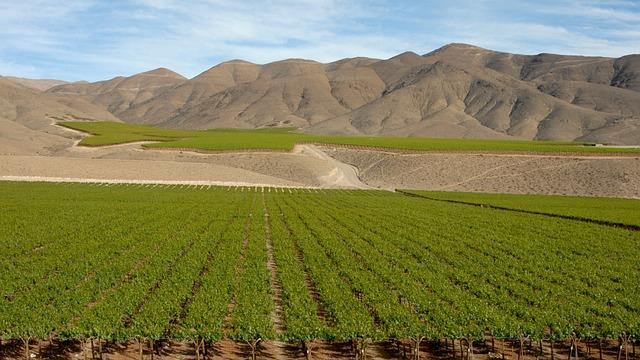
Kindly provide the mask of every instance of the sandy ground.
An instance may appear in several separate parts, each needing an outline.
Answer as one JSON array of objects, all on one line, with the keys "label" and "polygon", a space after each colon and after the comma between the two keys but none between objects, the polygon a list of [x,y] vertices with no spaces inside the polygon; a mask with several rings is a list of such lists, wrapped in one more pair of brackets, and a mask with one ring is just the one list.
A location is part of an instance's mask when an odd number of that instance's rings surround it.
[{"label": "sandy ground", "polygon": [[[95,148],[77,146],[78,141],[86,134],[61,127],[55,126],[61,140],[48,145],[26,141],[21,145],[6,141],[0,142],[0,179],[55,181],[139,182],[150,181],[161,183],[195,183],[218,185],[246,185],[345,188],[366,188],[367,186],[358,179],[355,168],[341,163],[324,154],[312,145],[299,145],[290,153],[266,152],[244,152],[205,154],[191,151],[167,150],[144,150],[139,143],[135,143]],[[17,147],[22,151],[16,152]]]},{"label": "sandy ground", "polygon": [[331,169],[328,174],[320,176],[320,181],[325,184],[343,187],[370,188],[369,186],[363,183],[359,177],[358,170],[355,166],[344,163],[333,158],[325,153],[322,149],[315,145],[305,144],[307,145],[297,145],[294,149],[293,153],[298,153],[312,157],[328,164]]},{"label": "sandy ground", "polygon": [[[175,150],[146,150],[138,143],[93,148],[77,146],[77,142],[86,134],[53,125],[45,141],[39,138],[21,142],[11,138],[0,140],[0,179],[56,181],[135,182],[174,183],[217,185],[241,185],[340,188],[371,188],[391,189],[401,188],[434,190],[605,196],[640,198],[640,157],[511,154],[431,153],[404,153],[307,144],[299,145],[290,153],[274,152],[243,152],[205,153]],[[57,140],[46,146],[52,136]],[[22,152],[15,153],[16,146]]]},{"label": "sandy ground", "polygon": [[145,165],[143,160],[105,159],[93,159],[62,157],[30,156],[0,156],[0,178],[7,180],[77,181],[112,182],[124,181],[137,182],[142,180],[160,183],[194,183],[217,185],[237,185],[305,186],[305,184],[287,180],[251,171],[214,164],[157,160]]},{"label": "sandy ground", "polygon": [[495,192],[504,193],[529,193],[571,195],[606,196],[640,198],[640,157],[594,156],[527,155],[519,154],[476,154],[454,153],[399,153],[378,151],[355,150],[343,148],[323,146],[321,150],[340,161],[353,165],[358,168],[361,180],[374,187],[383,188],[402,188],[453,191]]}]

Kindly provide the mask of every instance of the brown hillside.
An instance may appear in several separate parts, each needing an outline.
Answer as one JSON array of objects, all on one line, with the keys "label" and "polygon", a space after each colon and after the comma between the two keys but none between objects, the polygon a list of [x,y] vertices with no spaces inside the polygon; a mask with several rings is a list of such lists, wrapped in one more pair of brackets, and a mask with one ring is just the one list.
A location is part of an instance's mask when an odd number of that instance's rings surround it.
[{"label": "brown hillside", "polygon": [[119,121],[116,117],[101,107],[88,102],[77,96],[44,93],[0,77],[0,138],[0,153],[7,154],[22,153],[45,152],[70,142],[65,137],[55,136],[61,134],[65,131],[51,124],[59,119],[85,119]]},{"label": "brown hillside", "polygon": [[303,59],[292,59],[261,65],[235,60],[220,64],[189,80],[165,69],[89,84],[66,84],[49,89],[50,93],[75,94],[104,108],[125,121],[187,128],[293,126],[314,133],[484,138],[509,138],[595,141],[625,144],[639,144],[640,94],[640,55],[630,55],[617,59],[609,58],[547,54],[521,55],[493,51],[466,44],[451,44],[422,56],[412,52],[406,52],[386,60],[351,58],[325,64]]},{"label": "brown hillside", "polygon": [[8,76],[4,78],[19,84],[36,90],[45,91],[55,86],[56,86],[68,83],[66,81],[50,79],[35,79],[21,78]]}]

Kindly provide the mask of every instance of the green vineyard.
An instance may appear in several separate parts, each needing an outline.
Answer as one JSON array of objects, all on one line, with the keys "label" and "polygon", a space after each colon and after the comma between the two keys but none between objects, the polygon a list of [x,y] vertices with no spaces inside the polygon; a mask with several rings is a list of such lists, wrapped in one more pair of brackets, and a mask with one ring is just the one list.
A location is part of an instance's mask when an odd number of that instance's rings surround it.
[{"label": "green vineyard", "polygon": [[52,184],[0,182],[0,336],[1,340],[58,339],[125,341],[182,341],[200,348],[225,339],[257,345],[258,340],[304,344],[317,340],[355,343],[359,352],[365,341],[408,340],[419,347],[421,341],[445,339],[465,340],[473,352],[473,341],[487,338],[521,341],[614,340],[624,346],[640,338],[640,231],[580,220],[475,206],[381,191],[222,187],[167,185]]},{"label": "green vineyard", "polygon": [[191,130],[163,128],[147,125],[131,124],[103,121],[66,121],[57,124],[90,135],[80,140],[79,145],[92,147],[145,141],[142,147],[152,149],[185,149],[208,152],[254,150],[291,151],[297,143],[314,143],[358,147],[412,151],[446,151],[516,153],[528,152],[543,153],[617,154],[639,154],[640,148],[601,147],[591,143],[552,141],[469,139],[458,139],[411,137],[371,136],[319,135],[297,132],[292,128],[227,129]]},{"label": "green vineyard", "polygon": [[640,201],[636,199],[588,197],[548,195],[493,194],[489,193],[449,192],[422,191],[411,190],[405,192],[434,200],[441,200],[449,202],[478,205],[510,210],[541,214],[560,217],[579,219],[630,227],[640,228]]}]

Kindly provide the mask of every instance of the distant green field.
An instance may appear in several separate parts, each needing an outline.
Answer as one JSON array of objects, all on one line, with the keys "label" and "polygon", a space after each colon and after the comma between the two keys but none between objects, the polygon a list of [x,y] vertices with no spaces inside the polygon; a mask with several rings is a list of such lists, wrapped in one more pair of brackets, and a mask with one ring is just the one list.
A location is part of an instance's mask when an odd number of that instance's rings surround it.
[{"label": "distant green field", "polygon": [[59,125],[93,134],[79,143],[85,146],[100,146],[142,141],[157,141],[150,144],[143,144],[147,148],[159,148],[190,149],[206,151],[249,150],[267,150],[290,151],[298,143],[318,143],[404,150],[431,151],[480,151],[503,152],[541,152],[564,153],[640,153],[639,149],[616,149],[588,146],[584,143],[569,142],[502,140],[448,139],[409,137],[349,136],[329,136],[298,133],[289,128],[239,129],[185,130],[159,128],[151,126],[108,122],[63,122]]},{"label": "distant green field", "polygon": [[467,203],[487,205],[497,207],[540,213],[573,217],[635,226],[640,226],[640,200],[616,198],[582,197],[566,196],[536,195],[499,194],[483,193],[449,192],[416,191],[412,190],[407,192],[421,195],[431,199],[447,200]]}]

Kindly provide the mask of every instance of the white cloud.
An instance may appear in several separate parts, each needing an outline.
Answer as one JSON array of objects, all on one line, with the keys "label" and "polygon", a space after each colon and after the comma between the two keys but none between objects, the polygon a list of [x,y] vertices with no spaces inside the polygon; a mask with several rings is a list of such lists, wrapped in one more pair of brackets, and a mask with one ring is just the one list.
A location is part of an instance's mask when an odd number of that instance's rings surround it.
[{"label": "white cloud", "polygon": [[[161,29],[140,33],[120,39],[113,48],[105,49],[127,60],[133,72],[159,66],[171,67],[188,76],[193,76],[219,61],[239,57],[259,64],[291,57],[301,57],[326,62],[350,56],[364,55],[369,56],[390,57],[400,50],[408,48],[412,44],[396,37],[372,34],[365,31],[358,33],[353,31],[355,21],[371,16],[371,10],[363,10],[354,4],[334,0],[297,2],[289,1],[272,1],[267,4],[229,1],[212,1],[182,2],[150,0],[139,0],[144,7],[135,13],[135,18],[153,17],[167,25]],[[119,64],[119,58],[113,61],[106,57],[105,63]]]},{"label": "white cloud", "polygon": [[527,54],[548,53],[617,57],[633,53],[640,53],[640,42],[630,39],[623,41],[614,41],[571,30],[561,26],[554,26],[531,23],[507,22],[486,24],[480,28],[480,24],[467,22],[463,24],[448,23],[448,26],[452,29],[450,39],[474,44],[495,50]]},{"label": "white cloud", "polygon": [[[598,2],[576,1],[572,1],[568,4],[559,6],[554,9],[556,11],[561,11],[560,14],[575,16],[583,16],[597,18],[602,20],[613,21],[633,22],[637,23],[640,22],[640,13],[635,9],[629,7],[633,5],[621,6],[625,3],[615,2],[610,2],[602,1]],[[610,6],[615,4],[619,7],[613,8]]]},{"label": "white cloud", "polygon": [[451,5],[434,1],[394,3],[374,0],[272,0],[267,2],[220,0],[137,0],[110,2],[91,0],[22,0],[0,12],[0,52],[6,60],[3,68],[23,75],[63,76],[70,80],[86,79],[93,80],[138,72],[161,66],[168,67],[187,76],[193,76],[221,61],[236,58],[262,63],[293,57],[308,58],[324,62],[355,56],[387,58],[408,49],[423,54],[447,42],[466,42],[501,51],[526,53],[549,52],[617,56],[640,51],[640,7],[635,1],[613,0],[541,0],[546,4],[530,1],[518,2],[517,6],[493,0],[461,1]]}]

